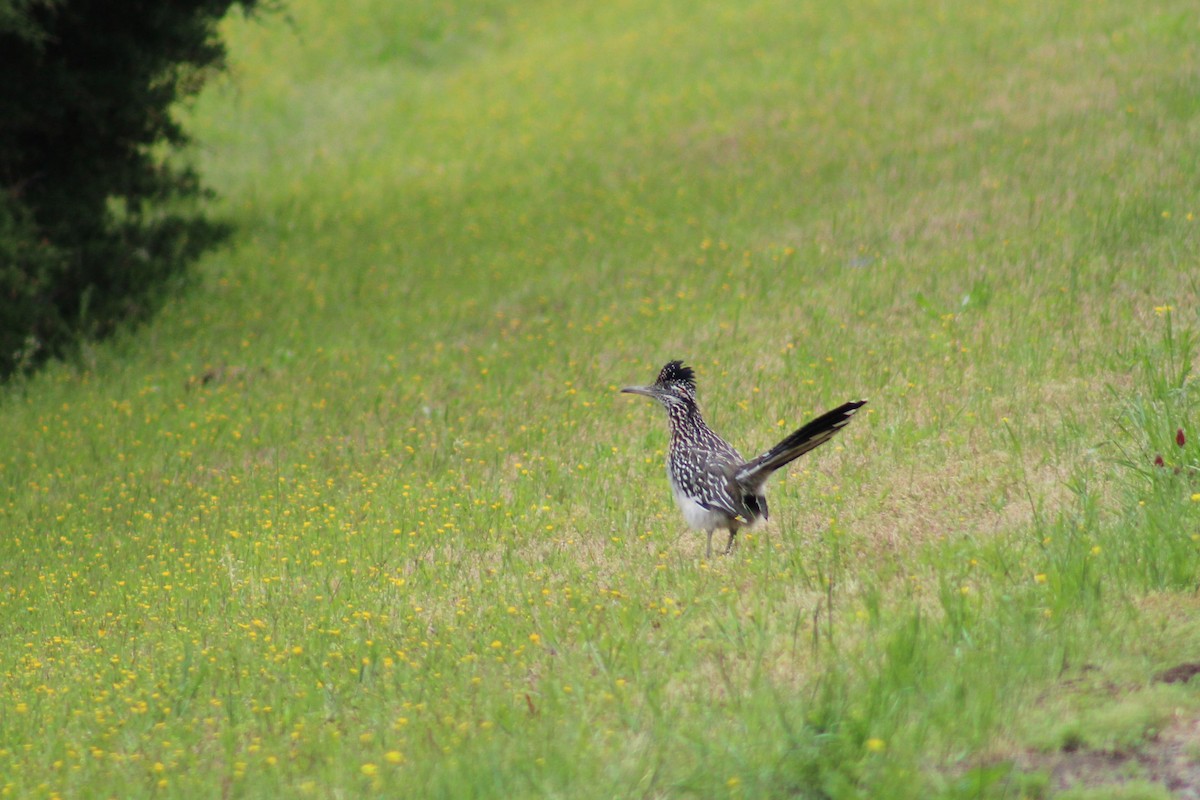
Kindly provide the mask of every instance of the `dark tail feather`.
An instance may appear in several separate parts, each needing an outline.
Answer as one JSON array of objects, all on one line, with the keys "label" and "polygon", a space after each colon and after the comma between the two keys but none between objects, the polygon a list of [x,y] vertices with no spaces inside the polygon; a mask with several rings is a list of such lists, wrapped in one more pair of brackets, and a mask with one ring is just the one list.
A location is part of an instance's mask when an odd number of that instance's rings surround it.
[{"label": "dark tail feather", "polygon": [[820,416],[804,425],[766,452],[748,462],[737,470],[735,477],[744,486],[760,485],[773,472],[828,441],[842,428],[848,424],[857,410],[866,404],[866,400],[850,401]]}]

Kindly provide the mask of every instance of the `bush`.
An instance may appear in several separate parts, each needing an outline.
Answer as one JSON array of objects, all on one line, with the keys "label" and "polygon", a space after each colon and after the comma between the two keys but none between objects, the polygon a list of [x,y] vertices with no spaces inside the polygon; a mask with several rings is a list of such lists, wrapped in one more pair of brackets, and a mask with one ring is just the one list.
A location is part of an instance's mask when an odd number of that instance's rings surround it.
[{"label": "bush", "polygon": [[104,336],[123,322],[145,318],[168,285],[199,253],[219,240],[225,229],[202,218],[184,202],[204,194],[194,172],[167,161],[188,139],[171,112],[176,102],[199,91],[206,78],[224,66],[224,48],[216,33],[216,24],[234,3],[249,11],[258,0],[0,0],[0,380],[67,349],[78,336]]}]

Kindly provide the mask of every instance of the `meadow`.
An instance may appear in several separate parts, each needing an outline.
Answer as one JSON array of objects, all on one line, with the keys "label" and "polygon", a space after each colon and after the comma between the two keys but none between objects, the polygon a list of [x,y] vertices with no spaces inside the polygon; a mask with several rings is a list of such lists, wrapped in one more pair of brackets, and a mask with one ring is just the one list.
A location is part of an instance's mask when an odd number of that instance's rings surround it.
[{"label": "meadow", "polygon": [[[151,321],[0,391],[0,797],[1094,798],[1196,797],[1200,784],[1200,693],[1187,678],[1200,653],[1200,387],[1193,369],[1200,329],[1200,21],[1183,0],[1039,3],[616,0],[608,4],[447,0],[434,4],[292,0],[277,12],[226,22],[231,68],[186,112],[197,164],[218,195],[208,206],[239,231]],[[662,467],[668,438],[662,410],[618,388],[648,381],[674,357],[695,366],[707,420],[745,453],[757,453],[818,412],[859,396],[871,402],[838,438],[773,478],[770,523],[747,534],[733,556],[709,559],[674,507]]]}]

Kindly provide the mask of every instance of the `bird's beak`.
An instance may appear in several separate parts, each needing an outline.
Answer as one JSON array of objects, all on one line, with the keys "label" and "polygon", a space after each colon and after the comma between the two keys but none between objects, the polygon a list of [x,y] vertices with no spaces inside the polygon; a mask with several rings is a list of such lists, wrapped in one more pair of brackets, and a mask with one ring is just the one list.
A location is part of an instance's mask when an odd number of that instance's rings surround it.
[{"label": "bird's beak", "polygon": [[621,389],[621,393],[626,393],[637,394],[649,397],[655,399],[659,398],[659,393],[655,386],[629,386]]}]

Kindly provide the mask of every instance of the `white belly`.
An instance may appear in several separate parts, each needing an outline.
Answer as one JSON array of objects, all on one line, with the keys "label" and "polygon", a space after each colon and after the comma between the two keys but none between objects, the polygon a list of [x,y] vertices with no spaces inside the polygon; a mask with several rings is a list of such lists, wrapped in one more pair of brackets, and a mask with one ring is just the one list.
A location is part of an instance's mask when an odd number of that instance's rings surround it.
[{"label": "white belly", "polygon": [[706,509],[689,497],[678,491],[673,491],[675,501],[681,510],[687,524],[693,529],[702,530],[726,529],[730,525],[730,521],[727,515],[723,513]]}]

